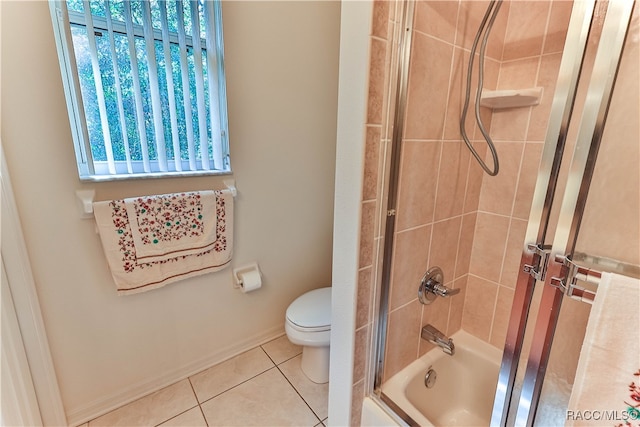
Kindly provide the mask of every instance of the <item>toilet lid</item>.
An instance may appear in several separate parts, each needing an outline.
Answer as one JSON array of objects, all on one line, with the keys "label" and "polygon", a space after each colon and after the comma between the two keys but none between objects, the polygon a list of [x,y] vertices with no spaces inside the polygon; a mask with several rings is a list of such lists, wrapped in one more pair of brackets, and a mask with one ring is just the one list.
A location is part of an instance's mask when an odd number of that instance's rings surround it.
[{"label": "toilet lid", "polygon": [[286,312],[287,319],[292,326],[306,330],[322,331],[330,329],[331,321],[331,286],[310,291],[302,295],[291,303]]}]

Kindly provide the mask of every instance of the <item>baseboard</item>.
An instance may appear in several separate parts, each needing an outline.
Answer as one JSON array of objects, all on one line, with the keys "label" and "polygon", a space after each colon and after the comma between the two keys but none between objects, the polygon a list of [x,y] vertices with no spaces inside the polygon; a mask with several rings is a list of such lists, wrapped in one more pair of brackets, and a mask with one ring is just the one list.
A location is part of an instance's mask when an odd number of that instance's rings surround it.
[{"label": "baseboard", "polygon": [[122,406],[195,374],[199,372],[278,337],[284,335],[284,325],[279,325],[243,340],[187,365],[179,367],[156,378],[131,385],[116,393],[93,401],[82,407],[67,409],[68,426],[77,426],[109,412]]}]

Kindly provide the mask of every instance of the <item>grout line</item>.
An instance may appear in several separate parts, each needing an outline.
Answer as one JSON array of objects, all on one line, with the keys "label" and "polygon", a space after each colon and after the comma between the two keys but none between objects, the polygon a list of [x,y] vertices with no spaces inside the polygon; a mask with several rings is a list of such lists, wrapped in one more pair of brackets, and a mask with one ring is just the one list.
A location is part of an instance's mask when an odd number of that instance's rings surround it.
[{"label": "grout line", "polygon": [[198,398],[197,394],[193,385],[189,376],[187,379],[193,392],[196,399],[197,404],[198,402],[198,407],[207,427],[209,426],[208,421],[205,415]]},{"label": "grout line", "polygon": [[547,44],[547,40],[549,35],[549,28],[551,17],[552,17],[553,3],[550,2],[548,5],[548,9],[547,14],[545,28],[543,34],[543,38],[541,46],[541,56],[544,52]]},{"label": "grout line", "polygon": [[245,380],[211,397],[206,399],[198,403],[201,405],[227,392],[238,387],[239,386],[247,382],[252,380],[257,377],[267,372],[272,369],[276,368],[278,366],[273,366]]},{"label": "grout line", "polygon": [[158,424],[155,425],[156,427],[161,425],[171,420],[176,418],[181,415],[185,414],[185,413],[190,411],[196,408],[197,407],[199,407],[199,404],[196,405],[185,410],[179,413],[164,420]]},{"label": "grout line", "polygon": [[421,304],[420,307],[420,314],[418,322],[417,346],[416,353],[414,358],[412,361],[417,359],[420,357],[421,339],[421,329],[423,326],[423,321],[425,313],[425,305]]},{"label": "grout line", "polygon": [[417,230],[422,228],[434,226],[432,222],[428,222],[426,223],[410,227],[400,230],[396,230],[394,234],[397,235]]},{"label": "grout line", "polygon": [[282,375],[285,379],[291,386],[296,393],[298,394],[305,404],[311,411],[319,422],[323,422],[310,405],[304,398],[303,396],[297,389],[289,379],[279,367],[280,366],[276,366],[276,368]]},{"label": "grout line", "polygon": [[[450,282],[455,282],[456,278],[458,274],[458,268],[460,252],[462,233],[464,222],[464,217],[462,214],[460,217],[460,223],[458,231],[458,235],[456,241],[456,252],[454,257],[453,270],[453,277]],[[447,320],[449,321],[449,317]],[[450,310],[451,312],[451,305]]]},{"label": "grout line", "polygon": [[[282,361],[278,363],[275,362],[275,361],[269,354],[265,349],[260,346],[261,348],[266,354],[272,362],[276,367],[287,362],[296,357],[297,357],[302,354],[302,351],[299,352],[294,355],[289,357]],[[364,267],[363,269],[370,268],[370,266],[366,266],[368,267]]]},{"label": "grout line", "polygon": [[497,304],[499,296],[500,287],[499,283],[496,290],[496,295],[493,304],[493,312],[490,325],[490,326],[488,341],[486,342],[490,343],[493,335],[495,318],[497,310]]},{"label": "grout line", "polygon": [[277,364],[269,354],[263,347],[264,346],[260,345],[261,350],[262,350],[275,366],[277,366]]}]

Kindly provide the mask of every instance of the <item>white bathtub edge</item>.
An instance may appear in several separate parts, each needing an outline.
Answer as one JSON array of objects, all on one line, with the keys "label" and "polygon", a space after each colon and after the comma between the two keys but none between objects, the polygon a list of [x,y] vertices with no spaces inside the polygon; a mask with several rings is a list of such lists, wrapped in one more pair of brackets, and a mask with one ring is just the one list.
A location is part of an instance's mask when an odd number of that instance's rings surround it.
[{"label": "white bathtub edge", "polygon": [[372,398],[370,397],[365,397],[362,404],[361,427],[386,427],[409,426],[404,422],[395,414],[391,413],[381,404]]},{"label": "white bathtub edge", "polygon": [[[427,370],[433,363],[443,357],[449,357],[438,348],[434,348],[410,364],[401,371],[396,374],[382,385],[382,392],[387,396],[420,426],[434,426],[422,413],[411,404],[406,396],[404,391],[409,381],[415,376]],[[502,352],[484,341],[462,330],[460,330],[451,336],[458,347],[465,347],[484,359],[488,359],[499,365],[502,357]]]}]

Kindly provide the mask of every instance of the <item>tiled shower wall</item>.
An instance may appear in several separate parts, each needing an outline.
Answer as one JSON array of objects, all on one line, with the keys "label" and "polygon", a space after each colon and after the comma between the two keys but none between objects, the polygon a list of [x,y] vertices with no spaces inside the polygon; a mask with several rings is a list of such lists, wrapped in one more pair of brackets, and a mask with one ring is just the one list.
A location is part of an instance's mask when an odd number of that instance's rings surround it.
[{"label": "tiled shower wall", "polygon": [[543,87],[542,101],[538,106],[492,111],[491,134],[500,155],[501,172],[495,177],[483,176],[465,300],[462,328],[501,349],[504,342],[524,240],[528,217],[558,72],[572,6],[572,1],[514,1],[510,3],[497,89],[510,89]]},{"label": "tiled shower wall", "polygon": [[359,270],[356,319],[353,391],[351,417],[351,426],[360,426],[362,400],[372,377],[368,374],[374,318],[375,285],[380,265],[378,253],[382,245],[381,214],[384,178],[383,165],[389,141],[386,117],[389,111],[390,89],[391,58],[393,46],[392,39],[397,27],[396,10],[399,5],[396,1],[375,0],[373,7],[373,18],[370,41],[370,59],[365,151],[364,156],[364,176],[362,194],[362,210],[360,240]]},{"label": "tiled shower wall", "polygon": [[[501,173],[495,178],[485,176],[461,140],[458,121],[464,98],[464,90],[470,47],[488,1],[417,1],[416,5],[400,174],[388,323],[387,347],[384,376],[388,378],[432,347],[420,338],[420,328],[429,322],[448,335],[461,328],[501,348],[505,333],[522,246],[525,227],[566,29],[572,3],[564,1],[549,2],[529,1],[505,2],[493,27],[485,61],[485,89],[505,89],[544,86],[544,94],[540,106],[491,112],[483,109],[483,119],[490,129],[500,155]],[[386,127],[390,103],[390,86],[392,37],[400,21],[397,2],[375,1],[372,28],[363,198],[352,416],[352,425],[359,425],[362,397],[367,389],[375,295],[382,242],[381,211],[383,201],[384,163],[389,144],[389,133]],[[446,286],[463,289],[458,295],[423,306],[417,299],[417,289],[424,271],[436,265],[443,269]],[[486,152],[484,140],[473,122],[473,105],[477,83],[474,77],[466,130],[481,155]]]}]

